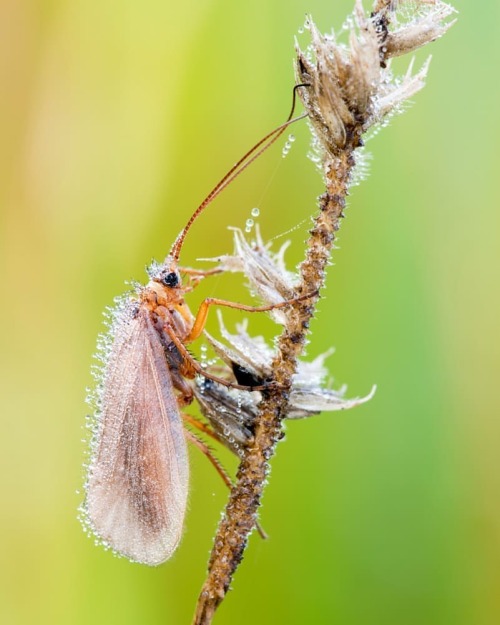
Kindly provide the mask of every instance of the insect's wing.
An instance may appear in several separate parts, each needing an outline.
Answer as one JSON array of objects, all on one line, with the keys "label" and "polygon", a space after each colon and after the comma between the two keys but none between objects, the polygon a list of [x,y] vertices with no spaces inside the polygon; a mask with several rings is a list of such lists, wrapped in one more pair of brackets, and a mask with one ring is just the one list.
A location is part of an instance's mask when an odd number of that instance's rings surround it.
[{"label": "insect's wing", "polygon": [[140,310],[135,318],[131,316],[117,327],[106,366],[101,394],[101,408],[93,458],[90,465],[87,483],[86,511],[91,529],[116,551],[135,561],[155,566],[168,559],[175,549],[181,537],[188,493],[188,458],[182,423],[162,345],[146,311]]}]

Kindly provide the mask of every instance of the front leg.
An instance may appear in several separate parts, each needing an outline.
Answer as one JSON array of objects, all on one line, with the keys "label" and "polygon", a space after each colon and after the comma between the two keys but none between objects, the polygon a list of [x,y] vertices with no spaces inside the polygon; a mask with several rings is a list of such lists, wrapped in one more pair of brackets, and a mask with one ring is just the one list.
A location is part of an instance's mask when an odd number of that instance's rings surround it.
[{"label": "front leg", "polygon": [[184,287],[184,291],[189,292],[195,289],[204,278],[210,276],[217,275],[225,271],[220,267],[216,267],[211,269],[205,270],[200,270],[184,267],[179,267],[179,272],[189,277],[189,283]]},{"label": "front leg", "polygon": [[193,325],[189,334],[183,342],[188,343],[193,341],[200,337],[205,327],[210,306],[222,306],[253,313],[258,312],[266,312],[292,305],[297,302],[317,296],[317,291],[306,295],[294,298],[275,304],[260,306],[251,306],[220,299],[216,298],[208,298],[203,301],[199,308]]}]

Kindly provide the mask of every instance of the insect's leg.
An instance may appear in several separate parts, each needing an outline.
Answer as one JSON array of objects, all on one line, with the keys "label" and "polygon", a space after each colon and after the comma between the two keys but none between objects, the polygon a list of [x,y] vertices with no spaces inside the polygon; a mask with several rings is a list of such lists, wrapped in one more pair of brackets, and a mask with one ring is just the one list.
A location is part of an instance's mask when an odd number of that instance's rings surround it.
[{"label": "insect's leg", "polygon": [[241,385],[211,374],[206,371],[187,350],[183,343],[178,337],[173,329],[165,324],[164,331],[169,337],[177,348],[184,361],[183,366],[182,374],[188,377],[194,377],[196,373],[201,375],[211,380],[229,388],[233,388],[238,390],[251,391],[261,391],[268,390],[272,384],[255,386]]},{"label": "insect's leg", "polygon": [[194,396],[193,390],[189,383],[183,376],[179,370],[172,367],[170,367],[170,373],[173,385],[175,389],[179,391],[179,393],[177,396],[177,402],[180,407],[184,407],[192,403]]},{"label": "insect's leg", "polygon": [[203,333],[206,322],[210,306],[223,306],[253,313],[270,311],[291,305],[297,302],[316,296],[318,292],[313,292],[306,295],[288,300],[275,304],[260,306],[251,306],[220,299],[216,298],[208,298],[203,301],[199,308],[193,325],[191,331],[184,341],[186,344],[195,340]]},{"label": "insect's leg", "polygon": [[[215,456],[210,448],[194,434],[185,428],[186,438],[200,450],[208,459],[214,467],[228,488],[232,490],[233,484],[225,469]],[[268,536],[256,520],[255,525],[258,532],[264,540]],[[187,414],[182,416],[186,418]]]},{"label": "insect's leg", "polygon": [[201,278],[219,274],[225,271],[220,267],[215,267],[211,269],[205,270],[199,270],[191,268],[185,267],[178,267],[180,272],[189,276],[197,277],[201,277]]},{"label": "insect's leg", "polygon": [[[200,450],[209,460],[228,488],[231,489],[233,485],[231,479],[222,465],[214,455],[209,446],[207,445],[193,433],[185,428],[185,431],[186,438]],[[185,414],[182,418],[186,418]]]},{"label": "insect's leg", "polygon": [[225,271],[220,267],[216,267],[211,269],[205,270],[198,270],[190,268],[184,267],[179,267],[179,271],[183,274],[189,276],[189,281],[188,285],[184,287],[185,292],[189,292],[196,288],[201,281],[205,278],[213,275],[217,275]]},{"label": "insect's leg", "polygon": [[220,443],[221,442],[211,427],[203,422],[187,414],[182,414],[182,419],[190,425],[194,427],[213,439]]}]

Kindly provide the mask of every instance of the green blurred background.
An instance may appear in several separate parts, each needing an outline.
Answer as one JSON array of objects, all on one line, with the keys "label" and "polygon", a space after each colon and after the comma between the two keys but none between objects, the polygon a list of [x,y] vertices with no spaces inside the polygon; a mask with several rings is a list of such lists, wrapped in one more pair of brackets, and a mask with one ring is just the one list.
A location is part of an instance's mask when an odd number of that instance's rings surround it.
[{"label": "green blurred background", "polygon": [[[161,259],[192,210],[235,159],[286,116],[291,100],[293,39],[309,11],[321,28],[339,27],[352,6],[352,0],[202,1],[2,0],[0,7],[1,240],[3,305],[1,309],[1,538],[0,623],[10,624],[189,624],[204,575],[212,537],[227,495],[217,475],[196,451],[192,452],[192,487],[184,540],[173,559],[156,570],[133,564],[93,546],[75,518],[81,489],[86,388],[102,311],[131,279],[144,280],[144,267],[153,256]],[[354,190],[308,350],[311,357],[335,345],[329,368],[337,381],[349,383],[349,395],[365,394],[375,382],[379,391],[368,405],[287,425],[287,441],[279,447],[260,518],[271,540],[254,536],[215,624],[490,625],[500,622],[499,322],[500,317],[498,176],[499,2],[456,0],[460,22],[428,51],[434,54],[426,89],[414,98],[415,105],[368,145],[373,157],[370,178]],[[322,182],[307,157],[309,135],[304,123],[293,130],[298,139],[286,160],[276,146],[205,213],[192,231],[183,254],[185,265],[232,249],[228,225],[242,226],[256,205],[266,240],[299,226],[274,244],[291,238],[290,265],[296,264]],[[206,293],[250,302],[239,276],[212,281],[190,299],[193,309]],[[252,318],[252,330],[270,335],[277,329],[268,320]],[[221,450],[220,456],[232,470],[236,462]]]}]

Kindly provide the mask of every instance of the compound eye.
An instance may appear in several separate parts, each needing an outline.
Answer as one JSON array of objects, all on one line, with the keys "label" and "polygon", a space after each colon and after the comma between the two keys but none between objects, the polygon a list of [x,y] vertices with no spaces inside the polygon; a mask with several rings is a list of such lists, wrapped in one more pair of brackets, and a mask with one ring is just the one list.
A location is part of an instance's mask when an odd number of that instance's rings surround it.
[{"label": "compound eye", "polygon": [[180,278],[178,273],[174,272],[170,272],[161,277],[161,281],[164,285],[168,287],[173,288],[178,286],[180,282]]}]

